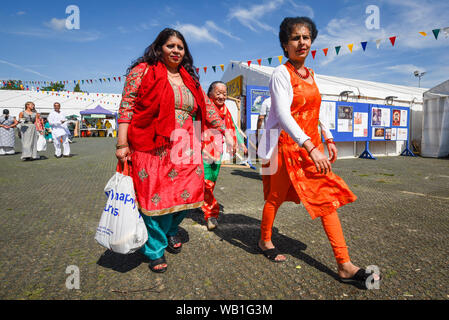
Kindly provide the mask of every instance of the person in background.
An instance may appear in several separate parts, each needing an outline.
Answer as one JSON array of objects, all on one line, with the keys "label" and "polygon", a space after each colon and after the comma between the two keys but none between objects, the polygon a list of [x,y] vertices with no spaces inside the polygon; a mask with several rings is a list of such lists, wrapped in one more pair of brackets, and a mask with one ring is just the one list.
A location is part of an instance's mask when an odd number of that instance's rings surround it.
[{"label": "person in background", "polygon": [[257,123],[256,139],[258,144],[260,134],[260,130],[264,129],[267,121],[271,106],[271,97],[267,97],[263,102],[261,106]]},{"label": "person in background", "polygon": [[219,116],[213,105],[206,106],[204,98],[205,94],[200,85],[198,76],[193,65],[193,59],[183,35],[179,31],[165,27],[145,51],[143,56],[135,61],[128,70],[119,111],[118,121],[119,125],[116,149],[116,157],[121,163],[131,160],[130,170],[133,179],[137,202],[148,232],[148,240],[139,251],[150,260],[149,267],[151,271],[159,273],[165,272],[168,266],[165,257],[165,250],[176,254],[181,251],[182,243],[178,235],[178,227],[189,211],[201,207],[204,199],[204,171],[201,154],[201,141],[198,141],[198,130],[204,131],[206,126],[219,130],[221,134],[225,134],[224,122]]},{"label": "person in background", "polygon": [[[371,274],[353,264],[350,259],[337,211],[339,207],[355,201],[356,197],[341,178],[332,172],[331,164],[337,160],[337,149],[333,141],[333,137],[324,120],[319,119],[321,100],[320,93],[314,79],[314,71],[305,67],[305,61],[310,51],[311,45],[318,33],[314,22],[306,17],[284,18],[280,27],[279,38],[281,46],[288,61],[274,70],[270,82],[270,88],[272,103],[271,113],[257,153],[263,159],[270,159],[270,163],[264,165],[263,185],[265,202],[261,226],[261,236],[257,246],[267,258],[275,262],[282,262],[286,259],[273,244],[271,240],[273,223],[278,209],[284,201],[292,201],[296,203],[302,203],[312,219],[320,217],[324,229],[333,250],[337,265],[339,278],[343,282],[365,284]],[[278,138],[276,144],[267,144],[268,131],[278,130]],[[330,160],[325,156],[322,136],[326,142]],[[277,170],[268,171],[271,163],[277,162]],[[373,280],[380,280],[380,275],[373,275]],[[317,128],[321,126],[321,134]]]},{"label": "person in background", "polygon": [[[204,204],[201,208],[203,212],[207,227],[209,231],[213,230],[218,226],[219,204],[215,198],[213,193],[221,166],[221,153],[218,157],[218,161],[213,161],[214,155],[210,158],[209,158],[203,154],[203,160],[205,179],[205,187]],[[231,114],[225,104],[227,97],[227,89],[226,84],[220,81],[215,81],[210,86],[208,90],[208,97],[206,97],[206,101],[214,104],[219,113],[220,117],[224,120],[228,136],[232,138],[232,145],[239,146],[246,153],[246,148],[244,144],[244,140],[236,127]],[[219,151],[222,146],[218,148],[206,148],[206,150],[215,149]],[[235,150],[228,150],[231,154],[235,154]]]},{"label": "person in background", "polygon": [[14,128],[17,126],[18,122],[15,118],[10,116],[8,109],[3,109],[3,113],[0,117],[0,155],[11,155],[15,154],[15,137]]},{"label": "person in background", "polygon": [[51,127],[48,121],[48,119],[45,119],[44,122],[45,138],[48,142],[52,142],[52,138]]},{"label": "person in background", "polygon": [[[54,110],[50,113],[48,117],[48,121],[51,127],[52,133],[53,143],[55,148],[55,152],[54,156],[57,158],[66,157],[71,157],[69,140],[70,132],[67,126],[67,121],[65,117],[60,110],[61,106],[59,102],[54,102]],[[62,148],[60,147],[62,143]]]},{"label": "person in background", "polygon": [[36,112],[35,108],[35,104],[32,102],[26,102],[25,106],[25,110],[19,113],[20,131],[21,135],[22,149],[21,159],[24,161],[36,160],[40,159],[37,150],[37,143],[39,131],[38,133],[37,129],[36,124],[40,125],[40,114]]}]

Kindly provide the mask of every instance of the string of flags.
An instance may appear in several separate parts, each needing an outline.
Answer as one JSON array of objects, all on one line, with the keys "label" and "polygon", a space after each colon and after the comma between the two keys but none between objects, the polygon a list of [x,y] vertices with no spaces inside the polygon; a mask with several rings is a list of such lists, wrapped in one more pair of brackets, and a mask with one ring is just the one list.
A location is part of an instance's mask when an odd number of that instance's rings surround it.
[{"label": "string of flags", "polygon": [[[99,83],[103,84],[104,83],[117,82],[121,82],[124,76],[116,76],[114,77],[93,79],[73,80],[74,85],[78,84],[81,85]],[[69,84],[72,82],[68,80],[64,80],[62,81],[20,81],[25,84],[25,86],[21,85],[23,90],[30,85],[34,86],[41,85],[48,86],[56,84]],[[335,54],[338,56],[343,48],[346,47],[342,45],[338,45],[333,48],[328,47],[326,48],[311,50],[312,59],[316,59],[318,52],[322,52],[326,58],[331,50],[335,50]],[[422,37],[426,37],[433,33],[435,40],[437,40],[442,31],[447,39],[449,36],[449,27],[434,29],[428,32],[424,31],[420,31],[419,33]],[[250,68],[252,63],[257,63],[260,67],[263,61],[267,61],[270,66],[276,57],[281,65],[284,55],[271,57],[246,60],[246,62]],[[220,68],[223,73],[225,64],[219,64],[217,65],[212,65],[210,69],[209,66],[197,67],[196,70],[197,74],[204,72],[205,75],[211,68],[215,74]],[[396,35],[391,37],[378,39],[374,40],[374,41],[378,50],[383,42],[390,42],[393,47],[395,46],[396,42],[400,36]],[[365,53],[367,49],[370,41],[363,41],[359,44]],[[346,46],[351,54],[357,44],[351,43],[346,45]],[[4,86],[7,84],[7,80],[0,80],[0,81]],[[234,63],[231,63],[231,68],[234,68]]]}]

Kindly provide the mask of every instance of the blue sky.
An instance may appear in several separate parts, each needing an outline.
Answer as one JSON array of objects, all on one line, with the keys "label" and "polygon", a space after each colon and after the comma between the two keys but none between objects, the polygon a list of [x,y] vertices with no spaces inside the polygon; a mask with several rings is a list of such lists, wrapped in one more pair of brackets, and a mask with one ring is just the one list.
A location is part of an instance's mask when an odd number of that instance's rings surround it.
[{"label": "blue sky", "polygon": [[[224,64],[226,68],[230,60],[242,61],[264,59],[261,64],[268,65],[266,58],[273,57],[272,67],[280,64],[276,57],[282,55],[277,34],[282,19],[287,16],[310,16],[316,23],[320,34],[311,48],[318,51],[315,59],[310,55],[306,64],[320,74],[414,86],[419,84],[413,73],[414,69],[427,72],[421,80],[421,87],[432,87],[449,78],[449,39],[442,29],[436,41],[431,29],[449,27],[449,1],[387,0],[353,1],[348,0],[332,1],[317,0],[313,1],[286,0],[254,1],[225,0],[219,1],[194,0],[190,1],[102,1],[73,0],[69,1],[3,1],[0,10],[0,79],[16,79],[42,81],[72,80],[66,89],[73,90],[73,80],[106,78],[123,75],[132,61],[138,58],[164,27],[172,27],[181,31],[186,38],[194,59],[195,65],[200,68],[200,79],[205,91],[210,82],[220,79],[223,73],[220,68],[214,73],[211,66]],[[122,93],[123,83],[112,82],[105,84],[85,84],[80,87],[90,92]],[[69,30],[65,29],[66,9],[70,5],[77,5],[80,11],[80,30]],[[379,7],[380,29],[367,29],[366,20],[371,16],[365,12],[369,4]],[[392,36],[398,36],[394,48],[387,38]],[[367,50],[363,52],[360,41],[368,41]],[[376,39],[386,39],[377,50]],[[339,45],[343,46],[337,57],[334,47]],[[352,43],[354,47],[352,54],[346,46]],[[323,48],[330,48],[326,58],[323,53]],[[419,35],[420,30],[429,33],[426,37]],[[208,67],[207,73],[202,69],[204,65]]]}]

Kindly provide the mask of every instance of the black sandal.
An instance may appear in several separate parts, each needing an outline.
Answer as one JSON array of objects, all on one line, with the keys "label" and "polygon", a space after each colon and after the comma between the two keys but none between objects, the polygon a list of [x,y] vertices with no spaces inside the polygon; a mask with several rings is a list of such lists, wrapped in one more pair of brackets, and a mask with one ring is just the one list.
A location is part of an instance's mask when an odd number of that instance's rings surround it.
[{"label": "black sandal", "polygon": [[276,260],[276,257],[282,253],[276,248],[277,247],[271,249],[263,250],[258,246],[258,249],[262,252],[265,257],[274,262],[279,263],[285,262],[287,260]]},{"label": "black sandal", "polygon": [[[374,272],[368,273],[367,273],[365,269],[361,268],[350,278],[341,278],[340,276],[340,281],[347,284],[352,284],[356,285],[361,286],[366,289],[368,289],[367,284],[367,280],[369,280],[369,277],[374,274]],[[382,279],[381,275],[377,275],[379,276],[379,280],[376,281],[381,281]]]},{"label": "black sandal", "polygon": [[[177,254],[181,252],[182,246],[182,242],[179,238],[178,236],[171,236],[167,237],[168,242],[167,251],[171,252],[169,253]],[[178,244],[181,244],[177,247],[174,246]]]},{"label": "black sandal", "polygon": [[165,256],[162,256],[161,258],[153,260],[150,260],[149,265],[150,270],[156,273],[164,273],[167,269],[167,267],[161,268],[156,268],[158,269],[154,268],[159,265],[166,264],[166,261]]}]

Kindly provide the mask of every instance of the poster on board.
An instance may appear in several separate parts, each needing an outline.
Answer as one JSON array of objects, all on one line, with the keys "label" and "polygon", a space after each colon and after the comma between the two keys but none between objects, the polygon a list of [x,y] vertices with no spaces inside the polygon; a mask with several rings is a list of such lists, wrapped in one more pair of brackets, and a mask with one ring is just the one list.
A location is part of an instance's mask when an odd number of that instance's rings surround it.
[{"label": "poster on board", "polygon": [[342,106],[338,106],[338,126],[337,130],[340,132],[352,132],[353,130],[352,120],[353,118],[353,107],[351,106],[344,106],[340,105]]},{"label": "poster on board", "polygon": [[375,140],[383,140],[385,137],[385,128],[378,127],[374,128],[373,126],[372,131],[372,139]]},{"label": "poster on board", "polygon": [[393,109],[393,118],[392,125],[395,126],[400,126],[401,124],[401,110]]},{"label": "poster on board", "polygon": [[407,140],[408,138],[408,129],[406,128],[397,128],[398,132],[397,130],[397,140],[402,141]]},{"label": "poster on board", "polygon": [[336,126],[335,125],[336,102],[332,101],[322,101],[320,108],[320,119],[321,119],[327,123],[329,129],[331,130],[335,130]]},{"label": "poster on board", "polygon": [[397,140],[397,128],[391,128],[391,140]]},{"label": "poster on board", "polygon": [[260,111],[262,104],[266,99],[270,97],[270,90],[266,87],[247,86],[246,107],[247,105],[246,112],[246,121],[247,119],[246,128],[253,130],[257,130],[257,122]]},{"label": "poster on board", "polygon": [[400,126],[404,127],[407,126],[408,113],[407,110],[401,110],[400,125]]},{"label": "poster on board", "polygon": [[368,135],[368,113],[364,112],[354,112],[354,137],[367,137]]}]

